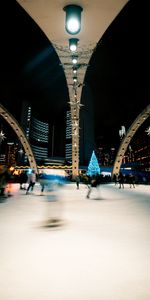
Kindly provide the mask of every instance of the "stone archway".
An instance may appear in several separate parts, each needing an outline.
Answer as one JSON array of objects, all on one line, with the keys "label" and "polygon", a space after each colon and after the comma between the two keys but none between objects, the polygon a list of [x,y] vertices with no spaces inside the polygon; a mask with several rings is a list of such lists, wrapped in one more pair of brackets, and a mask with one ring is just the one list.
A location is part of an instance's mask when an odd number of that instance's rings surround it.
[{"label": "stone archway", "polygon": [[150,115],[150,105],[148,105],[138,116],[134,121],[128,130],[126,135],[123,139],[121,143],[117,154],[116,157],[112,173],[112,177],[115,174],[119,173],[122,162],[122,160],[129,144],[134,135],[138,129],[143,123]]},{"label": "stone archway", "polygon": [[8,111],[4,106],[0,104],[0,114],[5,120],[12,128],[15,132],[19,139],[19,140],[21,143],[28,158],[28,159],[31,169],[35,170],[36,173],[38,173],[38,170],[36,162],[30,145],[23,130],[17,121]]},{"label": "stone archway", "polygon": [[82,88],[84,84],[84,77],[92,54],[97,45],[98,42],[108,27],[128,1],[126,0],[118,0],[112,1],[110,6],[110,1],[106,0],[94,0],[90,1],[86,0],[81,0],[79,4],[83,9],[83,13],[82,23],[84,31],[81,30],[80,34],[75,35],[79,40],[79,45],[77,53],[78,57],[78,64],[77,73],[78,83],[74,84],[73,80],[72,55],[69,50],[68,44],[68,40],[71,36],[64,31],[64,23],[65,17],[63,8],[68,2],[60,0],[58,1],[29,0],[31,1],[17,0],[17,1],[32,18],[43,31],[51,42],[57,53],[63,67],[68,87],[70,102],[70,106],[72,126],[72,173],[74,178],[79,172],[79,128],[81,101]]}]

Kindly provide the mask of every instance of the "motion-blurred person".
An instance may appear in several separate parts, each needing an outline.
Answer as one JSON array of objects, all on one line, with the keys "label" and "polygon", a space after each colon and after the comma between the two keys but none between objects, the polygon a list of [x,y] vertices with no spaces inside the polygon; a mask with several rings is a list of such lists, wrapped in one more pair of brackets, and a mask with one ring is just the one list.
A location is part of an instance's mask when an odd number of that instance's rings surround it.
[{"label": "motion-blurred person", "polygon": [[34,170],[32,170],[32,172],[28,174],[28,180],[27,181],[28,185],[27,189],[26,194],[28,194],[30,189],[32,190],[30,191],[33,191],[36,181],[36,175]]},{"label": "motion-blurred person", "polygon": [[78,176],[80,175],[76,176],[75,180],[76,182],[77,189],[79,189],[80,180],[80,176]]},{"label": "motion-blurred person", "polygon": [[122,188],[124,188],[124,177],[122,173],[120,171],[118,178],[119,185],[119,189]]},{"label": "motion-blurred person", "polygon": [[50,226],[51,227],[56,226],[60,226],[62,223],[62,202],[60,198],[61,194],[62,187],[64,186],[66,179],[66,177],[58,174],[51,175],[53,174],[47,174],[47,183],[45,186],[45,193],[47,202],[46,213],[47,214],[46,221],[46,226]]},{"label": "motion-blurred person", "polygon": [[21,189],[26,190],[26,185],[28,177],[27,175],[27,171],[22,171],[19,176],[20,189],[23,190]]},{"label": "motion-blurred person", "polygon": [[86,198],[90,198],[90,195],[93,189],[94,188],[98,188],[99,182],[98,183],[98,178],[96,176],[92,176],[90,183],[88,183],[88,192]]},{"label": "motion-blurred person", "polygon": [[131,187],[135,188],[135,178],[133,174],[131,173],[130,172],[128,180],[129,182],[130,188],[133,188]]},{"label": "motion-blurred person", "polygon": [[0,197],[6,197],[5,191],[7,184],[7,170],[6,166],[3,166],[0,171]]},{"label": "motion-blurred person", "polygon": [[38,179],[39,184],[40,182],[41,190],[41,195],[43,195],[43,193],[45,189],[45,188],[49,183],[49,178],[47,174],[43,172],[39,174]]},{"label": "motion-blurred person", "polygon": [[8,168],[6,172],[6,178],[7,182],[6,191],[8,197],[13,196],[12,193],[12,185],[14,182],[14,177],[13,175],[14,167],[12,171],[11,168]]},{"label": "motion-blurred person", "polygon": [[113,179],[113,180],[116,186],[118,183],[118,174],[114,174]]}]

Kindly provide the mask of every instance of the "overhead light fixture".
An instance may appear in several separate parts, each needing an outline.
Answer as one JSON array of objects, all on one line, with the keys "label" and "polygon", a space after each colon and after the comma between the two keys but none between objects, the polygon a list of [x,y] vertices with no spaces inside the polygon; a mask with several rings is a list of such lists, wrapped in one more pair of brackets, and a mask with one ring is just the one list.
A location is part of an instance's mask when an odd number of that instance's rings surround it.
[{"label": "overhead light fixture", "polygon": [[77,72],[77,68],[73,67],[73,73],[76,74]]},{"label": "overhead light fixture", "polygon": [[72,5],[72,4],[64,7],[64,10],[66,13],[65,28],[68,33],[72,35],[78,34],[80,32],[81,28],[81,13],[83,9],[80,6],[76,5]]},{"label": "overhead light fixture", "polygon": [[72,56],[72,62],[73,64],[77,64],[78,60],[78,57],[76,56]]},{"label": "overhead light fixture", "polygon": [[75,82],[77,82],[77,77],[75,75],[73,78],[74,83]]},{"label": "overhead light fixture", "polygon": [[69,47],[70,51],[75,52],[77,50],[77,46],[79,39],[75,38],[71,38],[70,40],[69,38]]}]

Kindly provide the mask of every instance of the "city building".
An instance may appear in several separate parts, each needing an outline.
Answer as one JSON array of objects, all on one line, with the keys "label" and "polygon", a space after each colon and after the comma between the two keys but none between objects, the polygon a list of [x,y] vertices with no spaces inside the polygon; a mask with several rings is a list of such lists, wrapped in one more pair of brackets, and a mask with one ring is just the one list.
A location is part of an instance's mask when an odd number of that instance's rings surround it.
[{"label": "city building", "polygon": [[[44,160],[48,158],[49,135],[49,124],[40,120],[39,120],[32,115],[32,109],[30,105],[27,101],[24,101],[22,107],[21,120],[21,124],[25,132],[26,136],[29,141],[34,155],[37,162],[37,163],[41,164],[45,161]],[[27,158],[27,156],[21,152],[19,152],[18,159],[19,164],[26,164],[28,163]],[[20,143],[20,147],[21,149],[21,145]]]},{"label": "city building", "polygon": [[0,157],[0,165],[5,165],[6,158],[6,154],[2,154],[1,152]]},{"label": "city building", "polygon": [[82,104],[80,110],[80,126],[79,130],[80,138],[79,136],[80,148],[80,156],[79,154],[80,159],[79,164],[84,166],[88,166],[92,153],[95,148],[94,126],[94,106],[93,108],[94,103],[93,94],[91,88],[85,78],[85,84],[83,88],[81,102]]},{"label": "city building", "polygon": [[43,122],[39,120],[34,117],[31,118],[30,131],[30,142],[35,158],[37,162],[41,163],[46,159],[48,158],[48,153],[49,135],[49,124],[45,122]]},{"label": "city building", "polygon": [[18,144],[11,142],[7,142],[6,149],[5,160],[5,164],[8,166],[16,166],[16,161],[18,153]]},{"label": "city building", "polygon": [[96,148],[96,153],[98,160],[99,164],[102,166],[113,166],[115,160],[116,154],[116,148],[114,147],[108,147],[108,145],[103,144],[101,145],[100,146]]},{"label": "city building", "polygon": [[131,143],[128,148],[123,159],[123,163],[136,169],[142,171],[146,171],[150,172],[150,137],[145,133],[146,126],[141,126],[141,128],[140,129],[132,140]]}]

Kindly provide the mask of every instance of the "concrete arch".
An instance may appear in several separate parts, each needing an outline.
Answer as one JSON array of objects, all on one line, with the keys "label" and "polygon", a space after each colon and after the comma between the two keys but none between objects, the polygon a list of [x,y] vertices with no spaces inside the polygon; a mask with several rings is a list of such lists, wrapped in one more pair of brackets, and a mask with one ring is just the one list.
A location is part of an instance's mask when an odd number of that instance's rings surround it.
[{"label": "concrete arch", "polygon": [[[80,66],[77,73],[78,83],[73,83],[73,78],[71,54],[68,47],[68,41],[69,37],[64,30],[64,24],[65,16],[63,8],[69,2],[65,0],[54,1],[32,0],[28,1],[20,0],[16,0],[32,18],[43,31],[51,42],[57,53],[63,67],[68,87],[70,101],[70,105],[72,124],[72,173],[74,178],[79,172],[79,128],[81,101],[82,87],[84,84],[84,78],[92,53],[101,37],[108,27],[128,1],[129,0],[118,0],[112,1],[94,0],[90,1],[86,0],[81,0],[79,4],[83,7],[83,25],[84,31],[82,31],[75,37],[79,38],[78,57],[78,66]],[[55,21],[59,19],[59,23]]]},{"label": "concrete arch", "polygon": [[0,114],[12,128],[18,136],[19,140],[21,143],[28,158],[31,169],[35,170],[36,173],[38,173],[38,170],[36,162],[30,145],[23,130],[17,121],[8,111],[4,106],[0,104]]},{"label": "concrete arch", "polygon": [[112,173],[112,176],[117,173],[119,173],[122,162],[122,160],[129,144],[134,135],[138,129],[143,123],[150,115],[150,105],[148,105],[138,116],[134,121],[130,127],[129,128],[126,135],[123,139],[121,143],[117,154],[116,157]]}]

